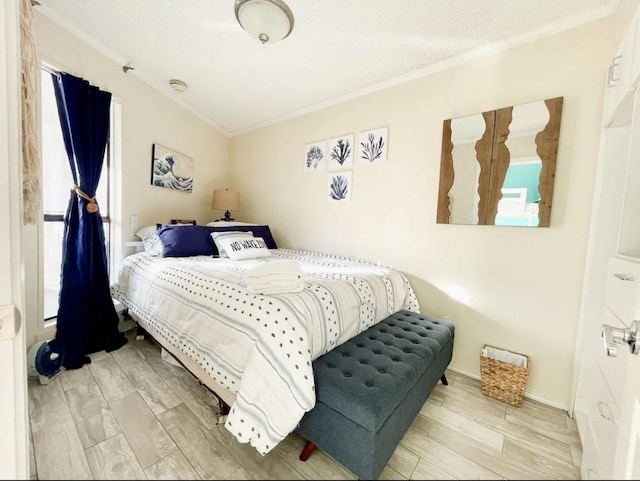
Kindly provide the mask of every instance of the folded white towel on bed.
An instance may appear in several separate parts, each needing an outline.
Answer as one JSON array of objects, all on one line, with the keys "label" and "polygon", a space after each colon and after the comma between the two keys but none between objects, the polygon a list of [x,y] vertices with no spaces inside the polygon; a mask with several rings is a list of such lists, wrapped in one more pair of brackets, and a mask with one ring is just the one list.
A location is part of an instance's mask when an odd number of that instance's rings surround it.
[{"label": "folded white towel on bed", "polygon": [[304,274],[298,263],[294,261],[284,260],[264,263],[244,273],[243,279],[246,285],[248,293],[253,294],[275,294],[291,292],[300,292],[304,290],[305,284]]},{"label": "folded white towel on bed", "polygon": [[291,260],[273,260],[275,261],[265,262],[251,269],[247,270],[244,274],[245,280],[248,279],[260,277],[267,275],[281,274],[296,275],[303,276],[303,272],[298,262]]},{"label": "folded white towel on bed", "polygon": [[300,282],[296,284],[290,282],[286,284],[275,284],[255,285],[247,284],[247,292],[250,294],[269,295],[300,292],[304,290],[305,286],[304,282]]}]

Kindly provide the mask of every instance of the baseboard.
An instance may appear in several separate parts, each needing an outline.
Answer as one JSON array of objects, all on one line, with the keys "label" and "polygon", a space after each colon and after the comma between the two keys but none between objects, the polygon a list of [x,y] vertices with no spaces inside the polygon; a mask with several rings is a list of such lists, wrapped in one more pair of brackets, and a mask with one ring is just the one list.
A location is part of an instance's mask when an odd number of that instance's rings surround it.
[{"label": "baseboard", "polygon": [[[525,391],[524,397],[541,403],[567,412],[569,407],[567,402],[563,402],[561,401],[549,398]],[[458,366],[449,365],[448,369],[455,373],[458,373],[477,380],[481,380],[481,376],[479,374],[457,367]]]}]

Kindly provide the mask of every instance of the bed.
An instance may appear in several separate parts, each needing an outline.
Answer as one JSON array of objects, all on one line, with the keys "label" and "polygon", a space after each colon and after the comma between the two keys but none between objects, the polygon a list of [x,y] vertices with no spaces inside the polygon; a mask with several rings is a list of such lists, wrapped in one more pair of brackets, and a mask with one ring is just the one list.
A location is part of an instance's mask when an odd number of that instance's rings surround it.
[{"label": "bed", "polygon": [[[112,287],[112,295],[122,303],[143,328],[231,407],[225,426],[239,442],[250,443],[260,454],[266,454],[295,429],[304,414],[315,406],[314,378],[311,363],[314,359],[345,342],[392,313],[405,309],[419,313],[417,299],[405,275],[396,270],[359,259],[305,251],[273,249],[270,257],[246,260],[231,260],[211,256],[169,257],[153,256],[144,252],[125,257],[116,282]],[[302,292],[271,295],[253,295],[248,293],[243,278],[244,272],[261,264],[280,260],[296,260],[304,273],[305,288]]]}]

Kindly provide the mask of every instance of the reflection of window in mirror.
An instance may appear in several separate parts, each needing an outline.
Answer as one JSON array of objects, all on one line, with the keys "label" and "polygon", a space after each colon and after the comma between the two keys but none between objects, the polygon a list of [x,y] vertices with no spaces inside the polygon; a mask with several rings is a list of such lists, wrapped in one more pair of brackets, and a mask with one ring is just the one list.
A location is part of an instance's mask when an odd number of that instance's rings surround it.
[{"label": "reflection of window in mirror", "polygon": [[542,166],[541,161],[536,156],[536,160],[530,160],[520,161],[512,159],[502,187],[502,197],[498,204],[498,210],[495,220],[495,225],[520,226],[538,226],[538,203],[540,199],[538,188],[538,181]]},{"label": "reflection of window in mirror", "polygon": [[549,226],[562,106],[562,97],[552,99],[518,105],[444,121],[437,222],[459,224],[488,224],[518,226]]},{"label": "reflection of window in mirror", "polygon": [[[542,167],[542,162],[537,152],[536,135],[543,130],[549,121],[549,113],[544,102],[541,101],[514,106],[512,110],[512,120],[509,127],[510,133],[505,143],[510,153],[510,160],[502,188],[502,198],[498,204],[498,210],[495,220],[495,225],[520,226],[538,226],[538,203],[540,199],[539,180]],[[516,203],[512,200],[514,192],[518,192],[520,202]]]}]

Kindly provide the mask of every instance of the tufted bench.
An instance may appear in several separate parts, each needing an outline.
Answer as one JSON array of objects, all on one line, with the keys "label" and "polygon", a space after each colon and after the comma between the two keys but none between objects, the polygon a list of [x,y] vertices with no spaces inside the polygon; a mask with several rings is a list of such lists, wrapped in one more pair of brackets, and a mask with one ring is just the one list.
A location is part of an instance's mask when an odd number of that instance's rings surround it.
[{"label": "tufted bench", "polygon": [[452,357],[454,334],[454,325],[446,320],[427,316],[404,310],[394,314],[317,359],[313,363],[316,391],[316,406],[302,418],[296,431],[308,441],[300,456],[304,462],[316,446],[343,464],[361,479],[377,479],[393,452],[439,380],[447,384],[444,373]]}]

